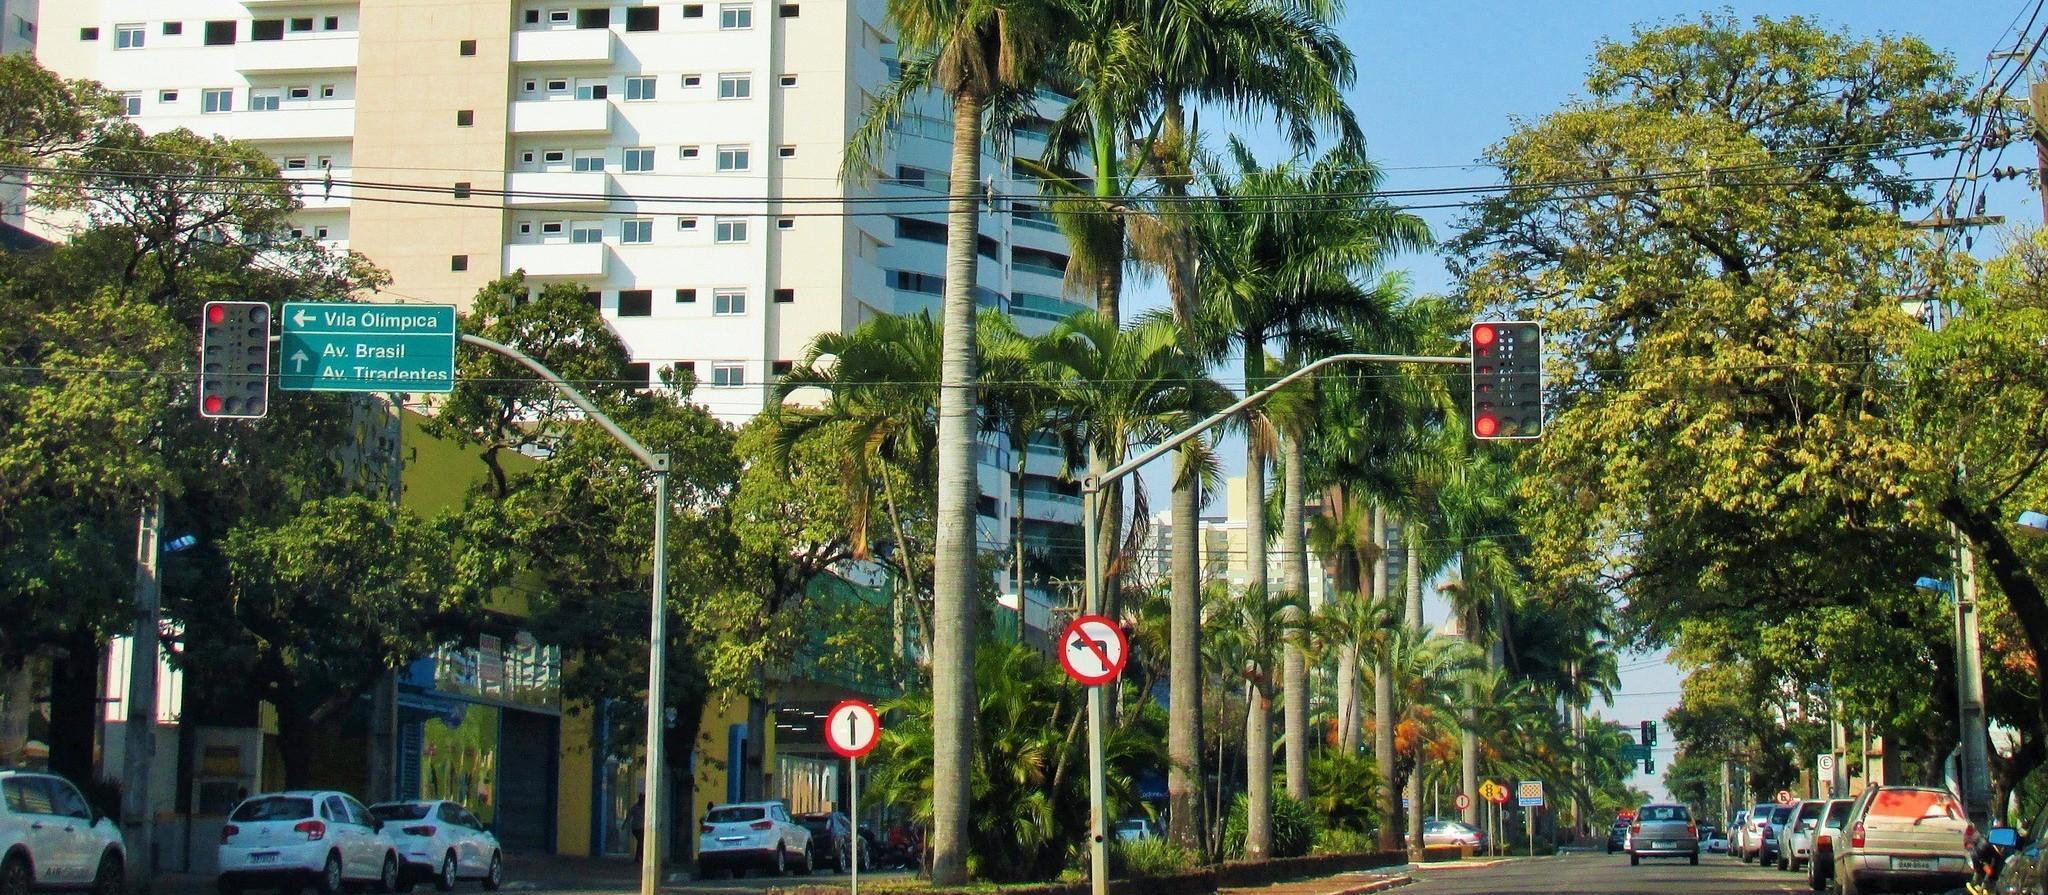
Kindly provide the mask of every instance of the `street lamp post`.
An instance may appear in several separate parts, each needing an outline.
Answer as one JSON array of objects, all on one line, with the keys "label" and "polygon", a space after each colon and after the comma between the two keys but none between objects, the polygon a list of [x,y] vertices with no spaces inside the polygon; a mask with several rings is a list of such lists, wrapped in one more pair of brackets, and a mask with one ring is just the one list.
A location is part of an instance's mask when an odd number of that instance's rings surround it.
[{"label": "street lamp post", "polygon": [[[1470,358],[1349,353],[1328,356],[1307,364],[1196,423],[1168,437],[1121,464],[1102,473],[1088,475],[1082,482],[1083,523],[1086,552],[1083,600],[1087,613],[1094,614],[1101,609],[1103,572],[1096,547],[1101,522],[1099,498],[1103,490],[1153,460],[1266,399],[1284,387],[1325,366],[1344,362],[1444,364],[1470,366]],[[1091,895],[1107,895],[1107,822],[1104,813],[1104,776],[1100,730],[1103,711],[1101,687],[1092,687],[1089,694],[1091,823],[1090,827]]]},{"label": "street lamp post", "polygon": [[1918,589],[1948,594],[1954,607],[1955,662],[1957,682],[1959,738],[1957,778],[1965,812],[1972,823],[1981,829],[1988,829],[1991,815],[1989,786],[1988,735],[1986,728],[1977,612],[1973,552],[1953,529],[1955,557],[1953,578],[1949,580],[1921,576],[1916,582]]}]

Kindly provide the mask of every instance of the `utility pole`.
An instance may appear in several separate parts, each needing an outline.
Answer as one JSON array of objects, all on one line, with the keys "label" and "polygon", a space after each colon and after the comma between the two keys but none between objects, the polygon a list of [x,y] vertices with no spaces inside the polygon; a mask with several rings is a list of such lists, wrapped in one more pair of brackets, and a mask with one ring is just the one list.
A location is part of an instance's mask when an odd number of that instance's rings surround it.
[{"label": "utility pole", "polygon": [[1988,757],[1988,745],[1978,629],[1974,550],[1952,529],[1957,556],[1954,592],[1957,683],[1960,730],[1959,779],[1966,815],[1981,830],[1988,830],[1991,816]]},{"label": "utility pole", "polygon": [[2030,135],[2037,151],[2036,185],[2042,206],[2044,224],[2048,222],[2048,81],[2035,81],[2030,87]]},{"label": "utility pole", "polygon": [[145,891],[155,870],[153,834],[154,807],[151,786],[155,739],[158,651],[160,632],[160,540],[163,503],[161,493],[152,495],[139,514],[135,577],[133,585],[133,626],[130,646],[128,695],[125,707],[122,817],[132,884]]}]

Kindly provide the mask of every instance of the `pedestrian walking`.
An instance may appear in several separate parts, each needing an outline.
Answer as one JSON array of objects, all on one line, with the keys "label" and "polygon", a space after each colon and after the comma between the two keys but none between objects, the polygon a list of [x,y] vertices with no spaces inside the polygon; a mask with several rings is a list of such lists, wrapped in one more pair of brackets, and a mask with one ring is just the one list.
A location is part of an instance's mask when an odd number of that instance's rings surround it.
[{"label": "pedestrian walking", "polygon": [[633,840],[633,857],[636,862],[643,859],[643,848],[645,799],[644,794],[637,795],[635,800],[626,813],[625,825]]}]

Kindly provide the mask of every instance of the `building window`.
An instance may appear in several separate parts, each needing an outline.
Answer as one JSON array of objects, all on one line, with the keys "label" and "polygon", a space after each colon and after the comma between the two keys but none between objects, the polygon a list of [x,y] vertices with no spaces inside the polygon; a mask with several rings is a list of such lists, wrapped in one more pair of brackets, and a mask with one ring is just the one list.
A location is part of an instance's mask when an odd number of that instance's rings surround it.
[{"label": "building window", "polygon": [[329,84],[325,84],[320,86],[320,94],[321,98],[326,99],[334,98],[337,94],[337,89],[335,85]]},{"label": "building window", "polygon": [[183,23],[179,21],[165,21],[161,27],[161,34],[168,36],[174,36],[182,34]]},{"label": "building window", "polygon": [[572,163],[572,169],[579,172],[603,172],[606,168],[606,160],[602,150],[596,151],[578,151]]},{"label": "building window", "polygon": [[161,90],[159,96],[159,102],[165,104],[175,103],[179,99],[179,94],[177,90]]},{"label": "building window", "polygon": [[623,150],[623,171],[630,173],[650,172],[654,170],[654,150],[649,147],[635,147]]},{"label": "building window", "polygon": [[744,290],[732,290],[722,289],[714,291],[713,314],[719,316],[734,316],[746,314],[746,294]]},{"label": "building window", "polygon": [[329,228],[325,226],[317,226],[314,231],[314,237],[317,239],[328,239],[330,232]]},{"label": "building window", "polygon": [[459,127],[469,127],[474,125],[474,114],[473,110],[459,110],[456,114],[456,125]]},{"label": "building window", "polygon": [[748,223],[745,218],[716,218],[714,241],[717,243],[728,244],[745,243],[748,238]]},{"label": "building window", "polygon": [[947,241],[947,225],[940,223],[911,218],[898,217],[894,219],[895,234],[898,239],[943,244]]},{"label": "building window", "polygon": [[116,49],[139,49],[145,46],[145,25],[139,24],[118,24],[114,26]]},{"label": "building window", "polygon": [[523,23],[531,25],[536,25],[540,23],[541,11],[537,9],[526,9],[523,14]]},{"label": "building window", "polygon": [[606,8],[586,8],[577,10],[577,29],[598,29],[607,28],[611,24],[610,17],[610,10]]},{"label": "building window", "polygon": [[523,221],[518,223],[517,228],[517,232],[523,235],[529,235],[532,233],[533,225],[531,221]]},{"label": "building window", "polygon": [[546,91],[550,93],[561,93],[566,92],[569,88],[569,83],[567,79],[555,79],[551,78],[546,80],[545,85]]},{"label": "building window", "polygon": [[293,100],[307,100],[311,98],[311,88],[307,86],[287,87],[286,98]]},{"label": "building window", "polygon": [[230,89],[210,89],[202,91],[202,113],[225,113],[233,110],[233,99],[234,91]]},{"label": "building window", "polygon": [[460,272],[467,271],[469,266],[469,260],[467,255],[451,255],[450,271],[455,272]]},{"label": "building window", "polygon": [[292,32],[312,32],[315,20],[311,17],[296,17],[288,20],[288,30]]},{"label": "building window", "polygon": [[717,151],[716,170],[720,172],[743,172],[750,169],[750,149],[745,146],[720,146]]},{"label": "building window", "polygon": [[651,317],[652,291],[644,289],[635,290],[621,290],[618,295],[618,317]]},{"label": "building window", "polygon": [[285,23],[283,19],[268,19],[266,20],[255,20],[250,23],[250,40],[255,41],[278,41],[283,39]]},{"label": "building window", "polygon": [[944,277],[910,271],[891,270],[885,272],[885,282],[894,289],[936,295],[944,294]]},{"label": "building window", "polygon": [[697,227],[698,219],[694,217],[679,217],[677,220],[677,229],[680,231],[694,231]]},{"label": "building window", "polygon": [[593,310],[601,311],[603,302],[603,293],[600,291],[587,291],[583,294],[583,298],[586,304]]},{"label": "building window", "polygon": [[459,199],[465,199],[470,198],[472,191],[472,182],[455,182],[452,188],[452,198]]},{"label": "building window", "polygon": [[786,145],[778,147],[778,156],[785,159],[797,157],[796,147],[792,145]]},{"label": "building window", "polygon": [[778,288],[774,290],[773,297],[773,302],[786,304],[795,302],[795,290],[792,288]]},{"label": "building window", "polygon": [[748,29],[752,27],[752,4],[722,4],[720,11],[720,30],[735,30]]},{"label": "building window", "polygon": [[279,107],[281,96],[275,92],[251,92],[249,106],[250,111],[276,111]]},{"label": "building window", "polygon": [[788,375],[793,372],[793,362],[786,360],[777,360],[772,362],[771,368],[772,374],[779,377]]},{"label": "building window", "polygon": [[800,12],[800,8],[799,4],[793,3],[784,3],[779,5],[778,10],[779,16],[785,18],[794,18],[799,17]]},{"label": "building window", "polygon": [[784,74],[779,77],[779,82],[782,87],[792,87],[797,86],[798,80],[798,76],[794,74]]},{"label": "building window", "polygon": [[631,32],[650,32],[659,30],[659,8],[652,6],[628,8],[626,12],[626,31]]},{"label": "building window", "polygon": [[652,219],[630,219],[621,222],[621,243],[626,244],[647,244],[652,242]]},{"label": "building window", "polygon": [[649,363],[644,362],[628,363],[625,367],[625,382],[629,387],[643,389],[650,386],[651,367]]},{"label": "building window", "polygon": [[322,30],[329,31],[339,30],[340,26],[340,18],[337,16],[327,16],[323,18]]},{"label": "building window", "polygon": [[679,158],[687,160],[698,158],[700,153],[699,147],[693,145],[679,146]]},{"label": "building window", "polygon": [[783,231],[792,231],[795,226],[795,217],[781,217],[777,219],[777,229]]},{"label": "building window", "polygon": [[710,384],[714,387],[723,388],[736,388],[745,386],[744,365],[736,363],[717,363],[712,365],[712,380]]},{"label": "building window", "polygon": [[566,157],[566,150],[545,150],[542,154],[542,159],[545,164],[559,164],[565,161]]},{"label": "building window", "polygon": [[544,235],[558,235],[563,232],[565,225],[563,222],[543,222],[541,225],[541,231]]},{"label": "building window", "polygon": [[681,80],[682,86],[686,88],[693,88],[701,85],[701,76],[694,74],[684,74]]},{"label": "building window", "polygon": [[570,228],[570,243],[575,244],[594,244],[602,242],[602,225],[597,222],[573,222]]},{"label": "building window", "polygon": [[580,100],[600,100],[608,98],[608,86],[605,82],[579,84],[576,97]]},{"label": "building window", "polygon": [[100,29],[96,27],[82,27],[80,30],[80,41],[95,41],[99,40],[100,34]]},{"label": "building window", "polygon": [[685,18],[702,18],[704,9],[702,4],[685,4],[682,8],[682,16]]},{"label": "building window", "polygon": [[308,160],[304,157],[290,157],[283,160],[282,166],[284,170],[305,170],[308,166]]},{"label": "building window", "polygon": [[657,78],[650,76],[638,76],[625,78],[625,101],[650,101],[656,99]]},{"label": "building window", "polygon": [[118,98],[120,102],[125,116],[133,117],[141,115],[142,101],[142,95],[138,92],[119,94]]},{"label": "building window", "polygon": [[675,290],[675,302],[679,304],[694,303],[697,301],[697,290],[693,288],[679,288]]},{"label": "building window", "polygon": [[566,10],[550,10],[548,13],[548,20],[551,25],[567,25],[571,23],[572,19],[570,11]]},{"label": "building window", "polygon": [[458,56],[469,57],[477,56],[477,41],[473,39],[460,40],[458,46]]},{"label": "building window", "polygon": [[915,187],[921,189],[927,187],[927,172],[921,168],[904,165],[897,165],[895,180],[898,184]]},{"label": "building window", "polygon": [[751,80],[750,75],[742,73],[724,73],[719,76],[718,87],[718,98],[722,100],[730,100],[747,99],[751,97]]}]

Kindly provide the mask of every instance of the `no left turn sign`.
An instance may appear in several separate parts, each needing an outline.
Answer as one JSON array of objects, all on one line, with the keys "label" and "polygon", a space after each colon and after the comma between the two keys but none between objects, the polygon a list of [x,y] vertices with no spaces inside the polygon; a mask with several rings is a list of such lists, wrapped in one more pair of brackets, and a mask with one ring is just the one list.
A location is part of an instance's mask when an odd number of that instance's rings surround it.
[{"label": "no left turn sign", "polygon": [[878,715],[870,705],[858,700],[846,700],[835,706],[827,715],[825,722],[825,738],[828,746],[840,756],[851,759],[860,757],[872,750],[878,741],[881,727]]},{"label": "no left turn sign", "polygon": [[1060,640],[1059,659],[1068,676],[1085,685],[1096,686],[1112,681],[1124,667],[1128,652],[1128,644],[1120,628],[1109,618],[1097,614],[1078,617],[1066,627]]}]

